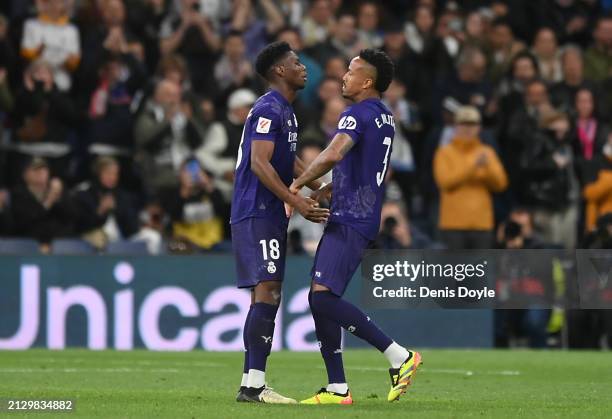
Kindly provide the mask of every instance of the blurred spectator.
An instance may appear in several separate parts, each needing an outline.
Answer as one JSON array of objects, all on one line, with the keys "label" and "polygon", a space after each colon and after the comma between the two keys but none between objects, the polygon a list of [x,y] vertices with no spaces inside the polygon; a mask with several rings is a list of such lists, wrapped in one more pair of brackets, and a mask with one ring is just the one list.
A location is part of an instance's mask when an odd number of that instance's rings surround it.
[{"label": "blurred spectator", "polygon": [[[319,241],[323,234],[325,225],[310,222],[294,212],[289,222],[288,231],[290,235],[299,236],[303,250],[313,257],[316,252]],[[303,138],[300,141],[299,156],[307,166],[324,150],[325,146],[315,142],[310,142]],[[321,181],[327,183],[331,182],[331,171],[322,177]],[[313,193],[309,188],[305,187],[299,192],[305,196],[309,196]]]},{"label": "blurred spectator", "polygon": [[365,0],[359,6],[357,16],[358,37],[364,48],[380,48],[383,43],[383,37],[379,29],[381,19],[380,10],[378,2]]},{"label": "blurred spectator", "polygon": [[12,112],[14,104],[14,100],[9,84],[7,68],[0,68],[0,142],[3,137],[4,131],[4,121],[8,115]]},{"label": "blurred spectator", "polygon": [[432,240],[416,228],[413,224],[409,222],[405,208],[401,203],[393,200],[389,200],[383,204],[381,212],[381,225],[379,235],[375,244],[375,248],[391,250],[394,249],[422,249],[435,247]]},{"label": "blurred spectator", "polygon": [[500,81],[496,94],[498,103],[494,104],[498,109],[498,129],[500,136],[500,143],[504,144],[510,118],[516,111],[522,107],[525,93],[527,85],[538,78],[539,74],[539,68],[535,57],[527,51],[523,51],[515,56],[511,65],[509,75]]},{"label": "blurred spectator", "polygon": [[17,72],[17,59],[14,48],[9,37],[9,23],[6,17],[0,14],[0,70],[4,70],[5,74],[4,79],[8,82],[13,83],[17,77],[16,70]]},{"label": "blurred spectator", "polygon": [[409,99],[423,103],[426,99],[429,92],[425,85],[428,85],[427,71],[422,71],[418,61],[419,57],[409,48],[401,25],[395,24],[391,24],[385,32],[383,49],[389,56],[395,64],[395,77],[402,82],[407,90],[406,94]]},{"label": "blurred spectator", "polygon": [[[541,307],[546,307],[552,301],[553,289],[553,259],[547,254],[532,253],[531,255],[523,252],[517,253],[510,251],[502,254],[496,286],[500,296],[499,301],[500,305],[509,304],[517,304],[521,306],[530,306],[530,308],[518,310],[505,309],[494,311],[495,332],[495,347],[509,347],[518,338],[526,335],[530,348],[543,348],[547,347],[548,327],[551,311]],[[509,221],[504,224],[502,248],[512,250],[528,249],[530,248],[521,231],[521,226],[513,221]]]},{"label": "blurred spectator", "polygon": [[91,154],[99,154],[128,155],[132,153],[133,143],[132,139],[133,123],[132,104],[137,93],[144,85],[146,81],[146,71],[141,63],[132,54],[124,54],[123,56],[111,55],[101,65],[96,87],[89,99],[87,110],[88,116],[88,126],[87,135],[90,146],[89,150]]},{"label": "blurred spectator", "polygon": [[223,240],[224,235],[222,219],[226,210],[226,205],[220,191],[216,189],[213,179],[203,170],[196,159],[190,158],[181,164],[179,174],[179,186],[169,191],[163,197],[162,204],[172,220],[172,229],[174,238],[198,249],[210,249]]},{"label": "blurred spectator", "polygon": [[137,160],[141,167],[146,191],[151,196],[166,188],[176,187],[178,181],[179,169],[183,161],[201,146],[203,135],[205,130],[193,117],[193,111],[189,103],[182,101],[180,85],[175,82],[167,80],[162,80],[157,85],[154,96],[147,104],[146,108],[136,120],[134,135],[137,151]]},{"label": "blurred spectator", "polygon": [[247,55],[253,63],[258,53],[285,24],[283,15],[273,0],[260,0],[256,3],[264,11],[265,20],[258,16],[255,9],[255,4],[250,0],[233,0],[232,5],[232,19],[229,25],[230,29],[243,32],[243,35],[247,49]]},{"label": "blurred spectator", "polygon": [[146,242],[148,253],[155,255],[163,253],[164,247],[164,233],[166,222],[166,217],[163,209],[159,203],[155,202],[151,202],[141,211],[139,216],[140,226],[139,230],[132,238],[132,240]]},{"label": "blurred spectator", "polygon": [[594,43],[585,53],[585,78],[592,81],[601,81],[611,76],[612,62],[612,16],[602,16],[597,20],[593,34]]},{"label": "blurred spectator", "polygon": [[324,103],[324,109],[321,118],[318,122],[312,123],[304,130],[301,136],[302,141],[319,144],[321,147],[325,147],[331,140],[337,128],[340,115],[345,109],[347,105],[345,100],[339,96],[331,98]]},{"label": "blurred spectator", "polygon": [[573,136],[577,167],[580,179],[583,183],[586,179],[593,179],[597,175],[593,170],[595,165],[589,164],[595,157],[599,157],[602,153],[603,148],[607,141],[610,132],[609,128],[599,117],[595,104],[595,99],[593,91],[582,87],[577,93],[575,97],[576,120],[573,126],[575,133]]},{"label": "blurred spectator", "polygon": [[487,32],[487,24],[483,15],[480,10],[469,12],[465,20],[465,45],[475,46],[481,49],[486,48],[487,44],[486,38]]},{"label": "blurred spectator", "polygon": [[67,195],[64,191],[63,181],[55,177],[51,179],[48,164],[42,159],[35,156],[25,167],[23,171],[23,184],[16,187],[11,194],[12,217],[14,222],[13,234],[18,237],[36,238],[43,246],[43,250],[47,252],[49,243],[55,238],[74,235],[74,228],[75,211]]},{"label": "blurred spectator", "polygon": [[521,204],[531,207],[534,211],[534,224],[546,242],[563,246],[568,249],[574,248],[576,240],[578,213],[578,203],[580,196],[579,185],[575,170],[575,160],[570,137],[570,124],[567,115],[554,111],[550,111],[540,116],[539,127],[526,138],[526,142],[520,159],[522,185],[519,196]]},{"label": "blurred spectator", "polygon": [[454,140],[437,151],[434,160],[434,175],[441,194],[440,200],[439,227],[441,241],[452,249],[489,249],[493,243],[492,231],[494,224],[492,193],[503,191],[507,186],[506,173],[494,150],[490,147],[481,143],[479,137],[481,118],[476,108],[468,106],[459,108],[455,117],[456,128]]},{"label": "blurred spectator", "polygon": [[317,44],[311,49],[313,57],[322,65],[326,63],[329,58],[339,55],[345,59],[350,60],[358,55],[359,51],[363,49],[363,45],[359,39],[356,28],[356,18],[351,14],[346,13],[339,16],[333,32],[329,38],[325,41]]},{"label": "blurred spectator", "polygon": [[37,18],[28,19],[24,24],[21,48],[21,55],[29,62],[42,59],[49,63],[53,70],[55,84],[60,91],[68,91],[72,84],[71,72],[76,70],[80,62],[80,39],[78,27],[69,22],[70,14],[68,8],[69,0],[48,0],[37,2],[38,10]]},{"label": "blurred spectator", "polygon": [[563,74],[562,70],[561,55],[559,50],[555,33],[549,28],[541,28],[537,33],[534,41],[532,51],[538,62],[538,66],[541,78],[549,83],[557,82],[561,81]]},{"label": "blurred spectator", "polygon": [[92,182],[87,182],[78,186],[74,194],[75,209],[77,209],[76,232],[81,234],[82,238],[98,249],[103,249],[111,242],[127,239],[138,231],[138,212],[133,198],[130,194],[119,187],[119,162],[111,157],[101,157],[96,160],[94,168],[95,176]]},{"label": "blurred spectator", "polygon": [[490,57],[489,61],[491,69],[491,78],[495,83],[505,74],[512,60],[516,54],[525,49],[525,45],[521,42],[515,39],[512,29],[508,21],[504,19],[498,19],[492,22],[490,38]]},{"label": "blurred spectator", "polygon": [[99,75],[99,70],[109,54],[119,56],[123,61],[128,54],[144,63],[144,48],[140,40],[130,28],[126,18],[126,12],[123,0],[101,0],[96,3],[99,10],[95,11],[100,15],[94,18],[95,24],[83,31],[83,54],[80,72],[81,83],[80,88],[86,93],[88,101],[90,92],[95,90]]},{"label": "blurred spectator", "polygon": [[507,235],[506,226],[510,223],[516,223],[520,228],[520,242],[522,247],[527,248],[536,249],[545,248],[547,245],[543,243],[535,230],[533,222],[533,213],[526,208],[522,207],[514,207],[509,214],[506,221],[499,224],[497,230],[497,235],[496,239],[501,248],[506,248],[508,244],[504,245]]},{"label": "blurred spectator", "polygon": [[411,50],[418,55],[424,55],[429,53],[433,47],[435,19],[432,8],[425,6],[418,6],[415,11],[413,20],[406,23],[404,29],[406,41]]},{"label": "blurred spectator", "polygon": [[314,106],[310,109],[305,107],[298,101],[294,107],[297,119],[300,126],[306,129],[312,126],[318,125],[320,121],[326,105],[332,98],[342,98],[342,81],[335,78],[325,77],[319,85],[317,91],[317,95]]},{"label": "blurred spectator", "polygon": [[470,105],[476,107],[483,115],[492,96],[492,86],[485,77],[487,64],[486,57],[481,51],[475,48],[467,48],[462,51],[457,60],[456,69],[456,73],[441,82],[436,88],[433,93],[435,98],[434,105],[434,116],[435,120],[438,124],[442,121],[443,103],[447,98],[451,98],[464,105]]},{"label": "blurred spectator", "polygon": [[510,176],[512,185],[517,184],[520,167],[520,160],[523,148],[529,145],[531,136],[538,130],[538,125],[541,114],[552,112],[552,106],[550,102],[546,85],[541,80],[537,79],[528,83],[525,87],[523,102],[522,106],[511,114],[507,126],[507,131],[503,133],[503,137],[502,149],[504,153],[504,157]]},{"label": "blurred spectator", "polygon": [[306,16],[301,23],[301,32],[304,44],[307,48],[323,42],[327,39],[328,35],[333,32],[335,21],[329,0],[315,0],[310,3],[310,5],[307,16]]},{"label": "blurred spectator", "polygon": [[406,91],[404,84],[395,78],[383,95],[383,101],[391,111],[393,113],[396,129],[390,161],[390,166],[393,170],[392,176],[397,181],[407,205],[410,205],[410,199],[414,194],[416,164],[412,147],[411,140],[416,141],[412,136],[415,136],[420,128],[420,116],[417,108],[405,99]]},{"label": "blurred spectator", "polygon": [[606,214],[612,213],[612,135],[608,135],[600,160],[596,165],[598,170],[595,181],[586,185],[583,190],[583,195],[586,201],[585,216],[586,217],[585,228],[587,232],[595,231],[597,219]]},{"label": "blurred spectator", "polygon": [[11,236],[13,224],[12,220],[10,204],[10,195],[9,191],[0,186],[0,236]]},{"label": "blurred spectator", "polygon": [[251,63],[246,57],[245,53],[246,51],[241,32],[235,31],[231,31],[224,40],[223,53],[215,65],[214,74],[218,88],[222,91],[243,87],[251,83],[255,75],[253,67]]},{"label": "blurred spectator", "polygon": [[214,89],[213,74],[213,66],[209,64],[214,62],[215,55],[221,47],[221,41],[219,36],[215,31],[209,19],[201,13],[199,0],[180,0],[174,13],[169,14],[162,24],[160,31],[160,49],[162,56],[172,53],[179,53],[186,61],[192,78],[194,90],[199,93]]},{"label": "blurred spectator", "polygon": [[300,93],[298,98],[299,102],[308,108],[313,108],[316,98],[317,87],[320,83],[323,76],[323,71],[320,65],[310,56],[304,51],[301,38],[299,32],[295,29],[287,27],[280,31],[276,40],[287,42],[295,53],[297,54],[302,64],[305,65],[308,77],[308,82]]},{"label": "blurred spectator", "polygon": [[[67,94],[58,90],[54,82],[52,66],[44,60],[37,60],[30,64],[24,73],[23,86],[16,95],[13,119],[17,149],[24,154],[49,157],[53,172],[65,176],[67,171],[65,164],[70,148],[68,142],[70,134],[74,127],[77,117],[76,110],[72,101]],[[19,158],[17,164],[23,164],[23,160]]]},{"label": "blurred spectator", "polygon": [[[326,78],[331,78],[335,79],[341,83],[342,79],[348,68],[347,60],[341,56],[333,56],[328,59],[325,63],[324,70],[324,74]],[[321,81],[324,82],[325,78]]]},{"label": "blurred spectator", "polygon": [[551,99],[556,108],[564,112],[573,112],[574,110],[576,92],[581,88],[586,87],[593,87],[592,83],[584,79],[584,69],[583,54],[579,47],[570,45],[564,48],[561,58],[563,79],[551,87]]},{"label": "blurred spectator", "polygon": [[221,121],[212,123],[205,135],[202,147],[197,150],[197,158],[204,169],[213,175],[216,186],[223,194],[227,202],[231,202],[231,193],[233,188],[234,174],[236,163],[236,158],[242,137],[243,127],[252,106],[256,99],[256,94],[247,89],[239,89],[231,94],[228,101],[228,111],[225,118]]}]

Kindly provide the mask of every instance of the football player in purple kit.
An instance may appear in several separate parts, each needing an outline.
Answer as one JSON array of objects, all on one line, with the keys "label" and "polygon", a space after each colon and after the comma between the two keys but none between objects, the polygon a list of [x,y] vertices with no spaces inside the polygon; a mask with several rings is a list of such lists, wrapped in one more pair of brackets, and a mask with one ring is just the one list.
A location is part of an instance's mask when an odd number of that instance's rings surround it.
[{"label": "football player in purple kit", "polygon": [[420,353],[405,349],[386,335],[357,307],[341,298],[361,260],[364,252],[378,235],[384,194],[384,185],[395,132],[395,125],[392,113],[381,101],[381,95],[388,87],[393,77],[394,65],[384,52],[366,49],[353,59],[343,79],[342,95],[353,102],[341,115],[336,133],[330,144],[291,185],[290,191],[297,194],[302,187],[333,169],[331,212],[324,234],[319,244],[311,273],[312,281],[309,301],[322,356],[327,370],[329,384],[312,397],[301,402],[307,404],[352,404],[353,400],[345,379],[341,349],[341,327],[371,344],[384,354],[390,363],[391,389],[388,395],[388,401],[398,400],[410,384],[421,361]]},{"label": "football player in purple kit", "polygon": [[[238,288],[251,288],[251,306],[245,321],[243,336],[245,348],[245,356],[242,382],[237,397],[237,401],[288,404],[297,402],[281,395],[265,385],[265,366],[271,349],[276,315],[280,302],[281,288],[284,272],[288,220],[284,206],[285,202],[295,208],[302,216],[313,222],[326,222],[330,210],[319,207],[316,201],[291,193],[288,188],[294,178],[303,172],[305,164],[295,156],[298,124],[291,104],[306,82],[306,68],[286,42],[277,42],[269,45],[261,51],[256,60],[256,70],[269,84],[270,90],[255,102],[246,120],[238,153],[231,211],[232,246],[236,257]],[[321,186],[316,180],[309,185],[316,190]]]}]

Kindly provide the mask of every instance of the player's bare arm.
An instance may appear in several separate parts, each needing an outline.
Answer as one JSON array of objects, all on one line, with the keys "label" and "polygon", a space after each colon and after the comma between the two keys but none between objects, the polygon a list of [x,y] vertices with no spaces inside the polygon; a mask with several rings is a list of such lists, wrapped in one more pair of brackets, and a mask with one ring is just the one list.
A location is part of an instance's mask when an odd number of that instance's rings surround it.
[{"label": "player's bare arm", "polygon": [[292,194],[287,188],[270,162],[274,151],[274,142],[258,140],[252,142],[251,157],[251,170],[267,188],[279,198],[293,207],[305,218],[313,222],[318,223],[325,222],[329,215],[329,210],[324,208],[319,208],[317,202],[311,199]]},{"label": "player's bare arm", "polygon": [[329,145],[310,165],[290,186],[290,190],[293,194],[300,190],[303,186],[308,184],[314,180],[319,178],[331,170],[346,154],[354,145],[352,138],[347,134],[343,133],[339,133],[334,136],[332,141]]},{"label": "player's bare arm", "polygon": [[[298,156],[295,157],[294,168],[294,174],[296,178],[297,178],[302,175],[302,173],[306,170],[307,166]],[[313,190],[317,190],[321,188],[322,184],[319,180],[315,180],[306,185],[306,186]]]}]

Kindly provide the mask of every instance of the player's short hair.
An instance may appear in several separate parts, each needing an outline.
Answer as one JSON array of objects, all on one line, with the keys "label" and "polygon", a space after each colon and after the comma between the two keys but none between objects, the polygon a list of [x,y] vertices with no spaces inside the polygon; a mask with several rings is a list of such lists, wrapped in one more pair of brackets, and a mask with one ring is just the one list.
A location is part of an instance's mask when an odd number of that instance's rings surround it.
[{"label": "player's short hair", "polygon": [[267,45],[259,54],[256,59],[255,65],[256,71],[259,75],[265,79],[267,79],[269,69],[288,53],[292,50],[288,43],[284,41],[279,41]]},{"label": "player's short hair", "polygon": [[360,50],[359,57],[376,68],[377,73],[374,85],[375,89],[379,92],[382,93],[386,91],[392,80],[394,75],[394,64],[388,55],[384,52],[371,49]]}]

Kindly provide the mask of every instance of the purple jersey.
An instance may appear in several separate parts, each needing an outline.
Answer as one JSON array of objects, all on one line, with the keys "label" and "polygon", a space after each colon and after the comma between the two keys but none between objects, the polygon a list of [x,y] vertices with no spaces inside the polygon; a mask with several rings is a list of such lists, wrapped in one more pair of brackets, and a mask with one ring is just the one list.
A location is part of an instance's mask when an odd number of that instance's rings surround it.
[{"label": "purple jersey", "polygon": [[245,122],[241,141],[238,153],[233,196],[231,208],[231,223],[233,224],[250,217],[286,219],[283,202],[261,183],[251,169],[251,152],[252,142],[258,140],[271,141],[275,143],[273,155],[270,162],[284,183],[289,186],[293,180],[295,155],[297,143],[297,121],[291,105],[279,92],[271,90],[256,101]]},{"label": "purple jersey", "polygon": [[347,225],[353,228],[372,241],[378,235],[382,205],[384,198],[384,180],[388,167],[395,130],[395,123],[391,112],[378,98],[370,98],[348,107],[341,116],[336,133],[346,133],[352,138],[354,145],[333,170],[333,188],[330,221]]}]

